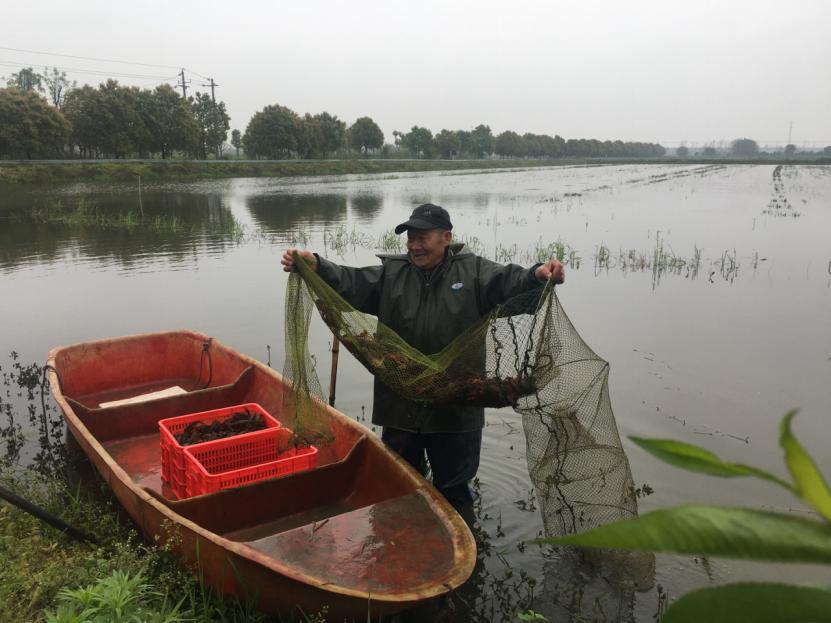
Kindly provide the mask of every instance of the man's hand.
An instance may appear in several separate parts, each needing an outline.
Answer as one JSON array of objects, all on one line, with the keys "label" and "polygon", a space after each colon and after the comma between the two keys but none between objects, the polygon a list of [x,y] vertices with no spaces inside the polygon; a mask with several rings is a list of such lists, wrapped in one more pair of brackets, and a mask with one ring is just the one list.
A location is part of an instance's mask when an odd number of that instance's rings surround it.
[{"label": "man's hand", "polygon": [[535,276],[539,281],[544,282],[548,280],[553,280],[555,284],[560,284],[564,283],[565,277],[565,271],[561,262],[555,259],[552,259],[536,268]]},{"label": "man's hand", "polygon": [[285,272],[291,272],[294,267],[294,260],[292,254],[295,250],[300,257],[308,261],[313,270],[317,271],[318,263],[316,258],[313,252],[306,250],[292,248],[285,251],[281,259],[281,263]]}]

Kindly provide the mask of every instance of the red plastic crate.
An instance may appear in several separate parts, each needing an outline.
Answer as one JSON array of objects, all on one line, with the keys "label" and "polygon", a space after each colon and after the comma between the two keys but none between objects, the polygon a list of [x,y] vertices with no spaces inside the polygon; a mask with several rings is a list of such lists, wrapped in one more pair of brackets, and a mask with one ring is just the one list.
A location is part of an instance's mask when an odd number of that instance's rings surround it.
[{"label": "red plastic crate", "polygon": [[185,448],[185,455],[187,463],[186,476],[186,487],[187,497],[215,492],[223,489],[235,487],[261,480],[295,473],[313,468],[316,464],[318,451],[315,446],[289,447],[293,433],[289,428],[279,428],[276,438],[269,438],[269,443],[255,446],[252,442],[234,437],[207,442]]},{"label": "red plastic crate", "polygon": [[179,434],[191,423],[196,421],[207,423],[224,420],[236,413],[243,410],[261,415],[266,425],[266,429],[234,436],[226,439],[248,439],[252,438],[263,444],[269,444],[265,440],[271,438],[276,444],[277,435],[276,431],[280,428],[280,422],[265,411],[258,403],[247,403],[218,409],[159,420],[161,453],[162,457],[162,477],[164,481],[170,484],[178,498],[186,497],[186,461],[184,453],[184,447],[175,439],[175,435]]}]

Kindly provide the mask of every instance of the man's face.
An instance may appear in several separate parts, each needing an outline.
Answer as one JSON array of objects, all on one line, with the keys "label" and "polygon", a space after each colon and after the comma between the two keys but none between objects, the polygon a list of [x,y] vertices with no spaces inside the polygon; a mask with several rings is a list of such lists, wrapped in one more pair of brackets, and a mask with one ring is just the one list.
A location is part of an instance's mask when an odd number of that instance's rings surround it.
[{"label": "man's face", "polygon": [[443,260],[445,251],[452,239],[452,235],[450,231],[438,229],[425,230],[407,229],[407,250],[412,263],[419,268],[428,270],[434,268]]}]

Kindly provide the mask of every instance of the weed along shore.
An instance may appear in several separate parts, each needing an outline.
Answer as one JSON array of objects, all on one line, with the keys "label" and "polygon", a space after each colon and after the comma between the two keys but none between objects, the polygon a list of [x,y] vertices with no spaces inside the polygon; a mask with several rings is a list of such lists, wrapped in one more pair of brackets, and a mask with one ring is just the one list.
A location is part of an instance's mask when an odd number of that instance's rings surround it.
[{"label": "weed along shore", "polygon": [[194,161],[159,160],[91,161],[0,161],[0,184],[22,184],[52,182],[97,181],[130,181],[139,177],[147,181],[181,180],[240,177],[283,177],[426,172],[434,171],[487,170],[579,165],[586,162],[574,160],[461,160],[343,159],[339,160],[260,160],[234,161],[216,160]]},{"label": "weed along shore", "polygon": [[831,158],[786,158],[778,155],[747,158],[573,158],[551,159],[481,159],[461,160],[360,158],[332,160],[70,160],[0,161],[0,184],[25,184],[55,182],[96,181],[132,181],[139,177],[146,181],[185,180],[240,177],[281,177],[457,171],[519,169],[555,167],[648,164],[716,165],[721,164],[831,164]]}]

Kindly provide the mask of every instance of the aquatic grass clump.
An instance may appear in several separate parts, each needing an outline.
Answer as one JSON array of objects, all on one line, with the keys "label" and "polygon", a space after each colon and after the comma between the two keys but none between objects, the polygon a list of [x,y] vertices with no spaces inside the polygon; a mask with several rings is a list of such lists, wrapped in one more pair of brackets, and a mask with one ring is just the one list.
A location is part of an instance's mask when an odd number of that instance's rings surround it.
[{"label": "aquatic grass clump", "polygon": [[401,236],[390,230],[383,233],[379,238],[376,246],[385,253],[402,253],[405,249],[405,245]]},{"label": "aquatic grass clump", "polygon": [[366,248],[373,246],[376,242],[368,233],[357,231],[357,226],[353,226],[351,231],[344,225],[340,225],[333,230],[325,229],[323,233],[323,241],[324,247],[341,254],[347,249],[354,249],[359,247]]},{"label": "aquatic grass clump", "polygon": [[292,232],[292,242],[296,244],[297,242],[307,245],[311,237],[308,231],[301,229]]},{"label": "aquatic grass clump", "polygon": [[494,261],[498,263],[513,263],[518,253],[518,245],[515,243],[507,246],[497,242],[493,255]]},{"label": "aquatic grass clump", "polygon": [[532,264],[545,262],[551,259],[556,259],[562,263],[565,267],[579,268],[581,262],[581,258],[575,249],[565,242],[558,238],[555,242],[543,243],[541,239],[536,242],[529,250],[522,252],[519,256],[522,263]]},{"label": "aquatic grass clump", "polygon": [[601,243],[596,249],[595,254],[595,274],[601,269],[610,269],[611,254],[609,248],[605,244]]},{"label": "aquatic grass clump", "polygon": [[657,285],[665,274],[670,274],[692,279],[696,278],[701,267],[702,257],[702,250],[694,245],[693,252],[690,257],[685,257],[674,252],[671,248],[664,246],[664,242],[658,233],[655,246],[651,251],[642,252],[635,249],[619,250],[615,257],[608,247],[602,243],[596,248],[594,262],[595,274],[614,268],[618,268],[624,272],[652,272],[653,288]]},{"label": "aquatic grass clump", "polygon": [[207,217],[198,223],[191,223],[181,216],[169,211],[147,210],[143,208],[103,207],[97,202],[81,196],[70,203],[61,198],[50,197],[45,199],[37,199],[30,209],[14,211],[10,215],[10,220],[17,222],[33,222],[38,225],[84,228],[105,231],[121,231],[129,233],[140,231],[161,234],[182,234],[187,235],[202,234],[223,236],[240,243],[250,239],[256,234],[239,222],[229,210],[220,210],[218,214],[211,212],[206,213]]},{"label": "aquatic grass clump", "polygon": [[453,239],[463,244],[476,255],[485,255],[486,253],[485,245],[478,237],[471,235],[463,235]]},{"label": "aquatic grass clump", "polygon": [[[36,204],[28,215],[14,214],[15,220],[31,220],[40,225],[57,225],[90,227],[99,229],[132,231],[138,228],[160,231],[184,231],[188,229],[183,220],[175,214],[159,214],[147,215],[141,210],[130,209],[122,211],[104,210],[97,203],[89,201],[82,197],[72,205],[65,205],[61,199],[47,201]],[[233,223],[230,223],[231,230],[235,228]]]},{"label": "aquatic grass clump", "polygon": [[[794,209],[785,192],[785,186],[782,177],[783,165],[776,166],[772,174],[773,188],[772,196],[765,209],[762,210],[762,214],[777,217],[787,217],[798,218],[802,215]],[[787,169],[786,174],[793,175],[793,169]]]},{"label": "aquatic grass clump", "polygon": [[[732,251],[728,250],[724,251],[719,259],[715,264],[723,280],[732,282],[738,274],[739,264],[735,248]],[[715,271],[711,275],[711,280]]]}]

